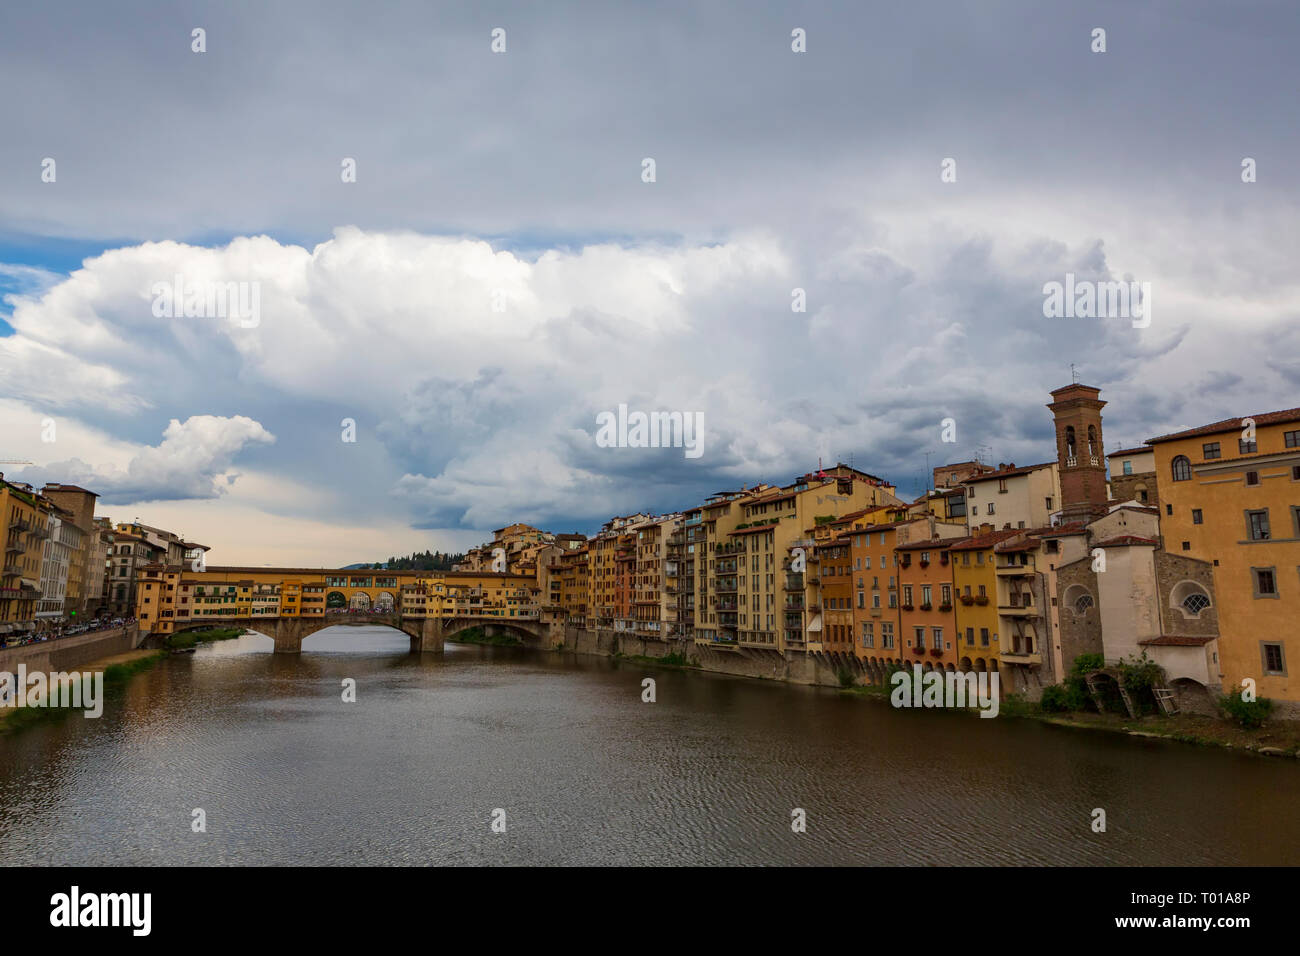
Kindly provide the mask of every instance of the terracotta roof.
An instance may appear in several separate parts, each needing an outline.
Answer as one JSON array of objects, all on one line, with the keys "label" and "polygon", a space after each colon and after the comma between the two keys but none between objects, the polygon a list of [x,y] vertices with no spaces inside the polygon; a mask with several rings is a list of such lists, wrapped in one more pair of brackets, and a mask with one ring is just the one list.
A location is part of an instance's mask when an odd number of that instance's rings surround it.
[{"label": "terracotta roof", "polygon": [[1036,540],[1025,539],[1025,541],[1013,543],[1003,543],[995,546],[995,551],[1001,553],[1025,551],[1037,551],[1041,544]]},{"label": "terracotta roof", "polygon": [[741,535],[762,532],[770,531],[776,526],[777,522],[773,522],[759,526],[740,529],[729,532],[730,535]]},{"label": "terracotta roof", "polygon": [[972,476],[964,480],[964,484],[970,484],[997,479],[1022,475],[1055,465],[1055,461],[1048,462],[1015,468],[1008,468],[990,472],[984,474]]},{"label": "terracotta roof", "polygon": [[1133,535],[1119,535],[1094,544],[1094,547],[1122,547],[1134,545],[1151,546],[1155,546],[1159,544],[1157,539],[1150,538]]},{"label": "terracotta roof", "polygon": [[1112,458],[1127,455],[1131,455],[1145,453],[1150,453],[1153,451],[1148,447],[1138,447],[1136,448],[1122,449],[1108,454],[1106,458]]},{"label": "terracotta roof", "polygon": [[[1204,435],[1210,435],[1229,432],[1240,432],[1244,427],[1244,417],[1238,417],[1148,439],[1146,444],[1151,445],[1157,443]],[[1293,422],[1300,422],[1300,407],[1249,416],[1254,421],[1257,428],[1262,426]]]},{"label": "terracotta roof", "polygon": [[1140,645],[1155,646],[1202,646],[1218,638],[1215,636],[1193,635],[1163,635],[1159,637],[1137,641]]},{"label": "terracotta roof", "polygon": [[988,548],[1015,535],[1024,532],[1017,530],[1002,530],[979,536],[979,535],[959,540],[954,544],[950,546],[950,550],[958,551],[981,550]]},{"label": "terracotta roof", "polygon": [[964,539],[956,538],[933,538],[922,541],[914,542],[896,546],[894,550],[946,550],[954,543]]},{"label": "terracotta roof", "polygon": [[1042,537],[1073,536],[1087,533],[1086,522],[1070,522],[1057,526],[1027,530],[1026,533],[1031,536]]}]

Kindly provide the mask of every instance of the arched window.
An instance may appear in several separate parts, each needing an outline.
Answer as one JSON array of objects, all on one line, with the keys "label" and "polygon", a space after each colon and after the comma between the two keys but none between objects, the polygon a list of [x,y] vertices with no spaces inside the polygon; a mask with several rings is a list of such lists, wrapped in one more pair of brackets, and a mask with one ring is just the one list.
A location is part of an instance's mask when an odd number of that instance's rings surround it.
[{"label": "arched window", "polygon": [[1179,455],[1173,459],[1171,465],[1173,481],[1183,481],[1191,479],[1190,460],[1185,456]]},{"label": "arched window", "polygon": [[1096,454],[1097,443],[1096,445],[1096,432],[1094,426],[1089,425],[1087,430],[1088,440],[1088,452],[1090,457],[1094,457]]},{"label": "arched window", "polygon": [[1084,617],[1090,609],[1094,607],[1094,599],[1087,589],[1081,585],[1072,585],[1066,590],[1064,604],[1072,609],[1076,617]]},{"label": "arched window", "polygon": [[1212,603],[1207,591],[1198,583],[1191,581],[1183,581],[1174,587],[1170,595],[1170,606],[1181,610],[1185,617],[1192,618],[1197,618],[1203,610],[1210,607]]},{"label": "arched window", "polygon": [[1066,431],[1066,452],[1067,458],[1075,458],[1076,439],[1075,430],[1073,426],[1067,426]]}]

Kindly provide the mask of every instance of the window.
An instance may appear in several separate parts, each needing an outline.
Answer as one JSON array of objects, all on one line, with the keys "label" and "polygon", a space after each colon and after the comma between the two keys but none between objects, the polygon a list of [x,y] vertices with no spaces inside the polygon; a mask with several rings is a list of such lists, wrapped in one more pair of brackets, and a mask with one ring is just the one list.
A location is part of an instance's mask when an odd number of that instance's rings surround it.
[{"label": "window", "polygon": [[994,502],[989,502],[987,506],[987,514],[991,515],[995,513],[994,508]]},{"label": "window", "polygon": [[1132,463],[1129,459],[1122,462],[1122,474],[1127,476],[1132,474]]},{"label": "window", "polygon": [[942,651],[944,642],[943,639],[943,632],[942,628],[932,628],[932,648]]},{"label": "window", "polygon": [[1056,539],[1049,539],[1046,543],[1046,553],[1053,554],[1059,553],[1059,541]]},{"label": "window", "polygon": [[981,627],[980,632],[980,645],[985,647],[989,646],[989,629]]},{"label": "window", "polygon": [[1053,506],[1053,498],[1049,496],[1045,500],[1046,509],[1050,512]]},{"label": "window", "polygon": [[1192,509],[1192,523],[1198,525],[1203,524],[1203,513],[1201,509]]},{"label": "window", "polygon": [[1190,466],[1190,460],[1185,456],[1179,455],[1171,461],[1172,480],[1176,482],[1190,480],[1192,476]]},{"label": "window", "polygon": [[1262,663],[1266,674],[1286,676],[1284,649],[1282,643],[1261,642]]},{"label": "window", "polygon": [[893,622],[882,622],[881,635],[881,648],[890,649],[894,648],[894,626]]},{"label": "window", "polygon": [[1260,482],[1259,479],[1259,475],[1257,471],[1248,471],[1245,475],[1245,484],[1248,486],[1258,486]]},{"label": "window", "polygon": [[1284,445],[1289,448],[1296,447],[1300,447],[1300,430],[1284,431]]},{"label": "window", "polygon": [[1268,540],[1270,536],[1269,529],[1268,511],[1266,510],[1246,511],[1248,536],[1250,540]]},{"label": "window", "polygon": [[1212,442],[1203,444],[1203,459],[1210,460],[1219,459],[1221,456],[1220,447],[1220,443],[1216,442]]},{"label": "window", "polygon": [[1209,598],[1202,593],[1197,592],[1193,592],[1182,601],[1181,605],[1191,616],[1197,616],[1201,611],[1210,606]]},{"label": "window", "polygon": [[1278,597],[1276,583],[1275,572],[1274,568],[1251,568],[1254,584],[1254,597]]},{"label": "window", "polygon": [[874,647],[874,626],[873,622],[862,622],[862,633],[861,638],[863,647]]},{"label": "window", "polygon": [[914,647],[924,648],[924,627],[914,627]]},{"label": "window", "polygon": [[1254,440],[1249,440],[1239,439],[1238,443],[1240,454],[1251,454],[1257,452],[1257,442]]}]

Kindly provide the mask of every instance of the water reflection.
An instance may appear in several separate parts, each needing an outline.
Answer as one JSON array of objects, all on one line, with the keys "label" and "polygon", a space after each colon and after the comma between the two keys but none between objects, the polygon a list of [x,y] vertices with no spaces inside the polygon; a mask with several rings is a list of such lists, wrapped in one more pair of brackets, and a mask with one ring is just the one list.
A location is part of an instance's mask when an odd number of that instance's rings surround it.
[{"label": "water reflection", "polygon": [[[1300,857],[1300,837],[1291,812],[1300,766],[1284,761],[1004,719],[982,720],[934,711],[901,711],[831,691],[518,649],[449,644],[444,657],[410,655],[407,635],[387,628],[334,628],[308,637],[299,656],[273,655],[271,639],[254,634],[165,660],[112,697],[100,721],[71,717],[0,738],[0,834],[7,863],[159,864],[350,864],[1031,863],[1108,864],[1295,863]],[[641,681],[647,674],[658,680],[657,704],[641,703]],[[1107,809],[1108,833],[1091,833],[1092,808]],[[790,812],[807,810],[808,832],[791,833]],[[208,833],[190,832],[192,809],[206,811]],[[490,814],[506,809],[508,833],[491,833]],[[357,681],[357,703],[342,701],[344,678]]]}]

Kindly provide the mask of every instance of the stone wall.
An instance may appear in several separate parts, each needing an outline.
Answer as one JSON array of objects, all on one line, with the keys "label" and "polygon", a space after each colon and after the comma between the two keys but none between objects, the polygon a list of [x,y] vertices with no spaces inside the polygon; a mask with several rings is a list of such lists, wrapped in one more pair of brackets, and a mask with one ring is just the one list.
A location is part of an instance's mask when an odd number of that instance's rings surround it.
[{"label": "stone wall", "polygon": [[[1059,639],[1061,650],[1062,667],[1068,674],[1076,657],[1083,654],[1104,654],[1101,625],[1099,588],[1090,555],[1076,561],[1057,568],[1057,595],[1060,626]],[[1070,587],[1076,584],[1084,586],[1093,597],[1094,605],[1083,618],[1077,617],[1073,606],[1067,605],[1065,599]]]},{"label": "stone wall", "polygon": [[546,640],[548,649],[608,657],[616,654],[657,658],[678,654],[697,664],[701,670],[732,675],[817,685],[839,686],[839,667],[846,667],[853,673],[856,683],[869,682],[869,676],[861,663],[850,655],[837,655],[838,660],[826,655],[798,653],[788,658],[773,649],[741,647],[716,647],[688,640],[648,638],[613,630],[564,627],[561,632],[554,629]]},{"label": "stone wall", "polygon": [[[1110,480],[1111,496],[1113,500],[1121,502],[1137,500],[1141,503],[1151,507],[1159,508],[1159,499],[1156,476],[1154,472],[1130,475],[1112,475]],[[1146,491],[1146,501],[1142,502],[1139,497],[1139,489]]]},{"label": "stone wall", "polygon": [[101,659],[130,651],[139,646],[140,636],[136,628],[132,627],[66,637],[56,640],[0,650],[0,671],[16,673],[19,664],[25,664],[29,671],[64,671],[77,668]]}]

